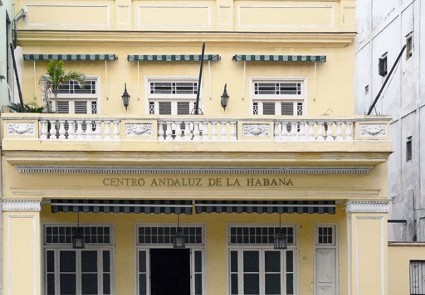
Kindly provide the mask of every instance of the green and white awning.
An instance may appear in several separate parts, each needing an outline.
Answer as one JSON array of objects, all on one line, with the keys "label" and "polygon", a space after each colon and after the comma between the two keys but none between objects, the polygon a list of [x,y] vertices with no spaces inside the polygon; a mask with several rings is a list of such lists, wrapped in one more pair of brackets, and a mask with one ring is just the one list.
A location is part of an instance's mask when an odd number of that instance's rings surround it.
[{"label": "green and white awning", "polygon": [[249,55],[235,54],[232,59],[235,61],[263,61],[268,62],[266,61],[279,62],[326,62],[326,56],[320,55]]},{"label": "green and white awning", "polygon": [[24,54],[24,61],[43,61],[54,60],[75,61],[113,61],[118,59],[118,56],[115,54]]},{"label": "green and white awning", "polygon": [[[184,61],[200,61],[201,57],[201,55],[128,55],[128,61],[146,61],[144,62],[153,61],[175,62]],[[212,54],[208,55],[204,55],[204,61],[218,61],[222,58],[217,54]]]}]

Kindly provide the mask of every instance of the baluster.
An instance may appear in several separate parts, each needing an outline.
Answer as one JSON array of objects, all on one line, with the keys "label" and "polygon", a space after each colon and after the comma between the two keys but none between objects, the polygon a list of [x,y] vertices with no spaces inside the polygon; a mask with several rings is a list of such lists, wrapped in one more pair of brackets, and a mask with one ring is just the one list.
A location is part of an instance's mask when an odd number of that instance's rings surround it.
[{"label": "baluster", "polygon": [[291,124],[290,136],[290,140],[293,141],[297,141],[298,129],[297,131],[298,125],[296,121],[293,121],[289,124]]},{"label": "baluster", "polygon": [[111,140],[111,133],[110,122],[109,120],[105,120],[104,123],[104,127],[103,138],[106,140]]},{"label": "baluster", "polygon": [[85,120],[86,128],[85,135],[85,139],[90,140],[94,139],[93,138],[92,123],[92,121],[90,120]]},{"label": "baluster", "polygon": [[96,120],[95,123],[95,138],[96,140],[100,140],[102,139],[101,128],[101,122],[100,120]]},{"label": "baluster", "polygon": [[210,137],[209,139],[209,131],[208,124],[210,124],[206,121],[202,122],[199,123],[202,125],[202,141],[209,141]]},{"label": "baluster", "polygon": [[323,141],[324,139],[324,122],[320,121],[318,123],[317,121],[318,127],[318,132],[317,136],[316,141]]},{"label": "baluster", "polygon": [[231,123],[230,121],[230,128],[231,126],[230,133],[230,140],[232,141],[236,141],[237,139],[237,128],[236,130],[237,123],[236,121],[232,121]]},{"label": "baluster", "polygon": [[173,140],[172,133],[172,124],[174,123],[170,122],[166,122],[166,127],[165,140]]},{"label": "baluster", "polygon": [[51,120],[50,123],[50,131],[49,129],[50,138],[51,140],[55,140],[57,139],[56,130],[57,121],[55,120]]},{"label": "baluster", "polygon": [[175,139],[177,141],[181,141],[182,139],[182,133],[181,126],[181,122],[176,122],[174,123]]},{"label": "baluster", "polygon": [[202,128],[203,127],[199,127],[203,125],[199,122],[194,122],[193,125],[193,140],[196,141],[200,141],[201,139],[200,132]]},{"label": "baluster", "polygon": [[288,126],[289,126],[291,125],[287,125],[291,123],[287,121],[282,121],[282,137],[283,141],[285,138],[287,141],[290,140],[290,134],[288,130]]},{"label": "baluster", "polygon": [[352,133],[353,123],[351,121],[347,121],[346,124],[345,140],[348,141],[349,141],[353,140]]},{"label": "baluster", "polygon": [[164,122],[158,122],[158,132],[157,130],[158,136],[158,141],[164,141],[165,139],[165,128],[166,126]]},{"label": "baluster", "polygon": [[274,125],[274,140],[276,141],[280,141],[282,140],[281,129],[281,122],[275,122]]},{"label": "baluster", "polygon": [[335,140],[337,141],[341,141],[343,140],[342,133],[342,121],[337,121],[336,124],[336,136]]},{"label": "baluster", "polygon": [[113,129],[114,127],[113,134],[113,139],[115,140],[119,140],[120,138],[120,133],[119,122],[120,124],[119,120],[114,120],[113,123]]},{"label": "baluster", "polygon": [[300,125],[299,138],[300,141],[307,141],[307,135],[308,125],[306,121],[300,121]]},{"label": "baluster", "polygon": [[185,121],[184,124],[184,139],[185,141],[189,141],[192,140],[193,133],[194,127],[194,123],[192,122]]},{"label": "baluster", "polygon": [[212,121],[211,124],[211,139],[212,141],[216,141],[218,140],[217,135],[217,126],[218,122],[216,122]]},{"label": "baluster", "polygon": [[41,120],[40,123],[40,139],[47,139],[48,137],[48,129],[47,131],[48,121],[46,120]]},{"label": "baluster", "polygon": [[80,120],[75,121],[77,122],[77,129],[76,134],[77,136],[76,135],[77,140],[80,140],[84,138],[83,123],[83,122],[84,121]]},{"label": "baluster", "polygon": [[69,120],[67,121],[68,125],[68,139],[75,139],[76,136],[75,131],[75,121]]},{"label": "baluster", "polygon": [[329,141],[334,141],[333,127],[334,123],[334,122],[331,121],[326,123],[327,125],[326,140]]},{"label": "baluster", "polygon": [[221,134],[220,138],[222,141],[226,141],[227,139],[227,122],[224,122],[224,121],[220,123],[221,125]]},{"label": "baluster", "polygon": [[306,124],[308,125],[307,140],[308,141],[315,141],[314,131],[314,127],[315,123],[312,121],[308,121]]}]

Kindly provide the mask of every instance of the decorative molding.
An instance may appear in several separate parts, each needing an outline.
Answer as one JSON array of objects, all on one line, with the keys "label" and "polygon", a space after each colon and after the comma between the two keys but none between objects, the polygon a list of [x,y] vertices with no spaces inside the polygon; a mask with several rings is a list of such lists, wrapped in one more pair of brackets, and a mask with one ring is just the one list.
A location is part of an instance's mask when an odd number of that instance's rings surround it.
[{"label": "decorative molding", "polygon": [[95,166],[91,167],[53,166],[17,166],[17,171],[20,173],[37,173],[82,174],[368,174],[372,167],[322,167],[318,168],[314,167],[299,167],[257,168],[242,167],[234,168],[209,168],[195,167],[191,168],[181,167],[155,168],[157,167],[103,167]]},{"label": "decorative molding", "polygon": [[351,201],[347,202],[346,211],[348,213],[388,213],[389,211],[389,200],[363,200],[359,201]]},{"label": "decorative molding", "polygon": [[126,135],[129,136],[148,136],[152,135],[152,124],[150,123],[127,123],[126,126]]},{"label": "decorative molding", "polygon": [[269,133],[270,125],[266,124],[243,124],[243,136],[269,136]]},{"label": "decorative molding", "polygon": [[3,199],[1,206],[3,212],[37,212],[41,211],[41,201],[39,200],[13,199],[11,200],[7,199]]},{"label": "decorative molding", "polygon": [[361,125],[360,128],[360,132],[361,136],[383,137],[387,136],[387,125],[383,124],[382,125],[378,125],[374,124],[375,125]]},{"label": "decorative molding", "polygon": [[35,135],[35,123],[8,123],[7,126],[7,134],[10,135]]}]

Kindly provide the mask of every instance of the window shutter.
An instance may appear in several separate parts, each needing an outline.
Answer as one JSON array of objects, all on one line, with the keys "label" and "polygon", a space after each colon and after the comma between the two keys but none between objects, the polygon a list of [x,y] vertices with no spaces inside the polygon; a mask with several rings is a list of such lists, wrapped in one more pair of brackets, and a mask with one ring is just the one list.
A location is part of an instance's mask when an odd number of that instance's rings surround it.
[{"label": "window shutter", "polygon": [[159,102],[159,114],[164,115],[171,115],[171,102]]},{"label": "window shutter", "polygon": [[87,114],[87,101],[75,101],[74,104],[75,104],[74,108],[75,112],[75,114]]},{"label": "window shutter", "polygon": [[283,102],[285,103],[281,103],[281,114],[283,115],[287,115],[291,116],[294,115],[294,103],[290,102]]},{"label": "window shutter", "polygon": [[267,103],[263,103],[263,115],[275,115],[275,103],[273,102],[269,103],[268,101]]},{"label": "window shutter", "polygon": [[69,101],[58,101],[56,102],[57,108],[57,113],[69,114]]},{"label": "window shutter", "polygon": [[177,105],[177,114],[180,115],[186,115],[190,113],[189,106],[189,102],[178,102]]}]

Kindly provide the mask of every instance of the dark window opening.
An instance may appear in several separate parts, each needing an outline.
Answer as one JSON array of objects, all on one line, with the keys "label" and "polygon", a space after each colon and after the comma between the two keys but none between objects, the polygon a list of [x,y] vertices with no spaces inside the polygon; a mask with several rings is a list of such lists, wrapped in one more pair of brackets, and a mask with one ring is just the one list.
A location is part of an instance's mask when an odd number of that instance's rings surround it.
[{"label": "dark window opening", "polygon": [[381,57],[380,59],[379,57],[378,69],[379,67],[379,75],[383,77],[387,75],[387,53],[383,54]]},{"label": "dark window opening", "polygon": [[406,161],[408,161],[412,160],[412,138],[411,136],[407,138],[406,145]]},{"label": "dark window opening", "polygon": [[413,35],[411,31],[406,37],[406,59],[409,59],[413,54]]}]

